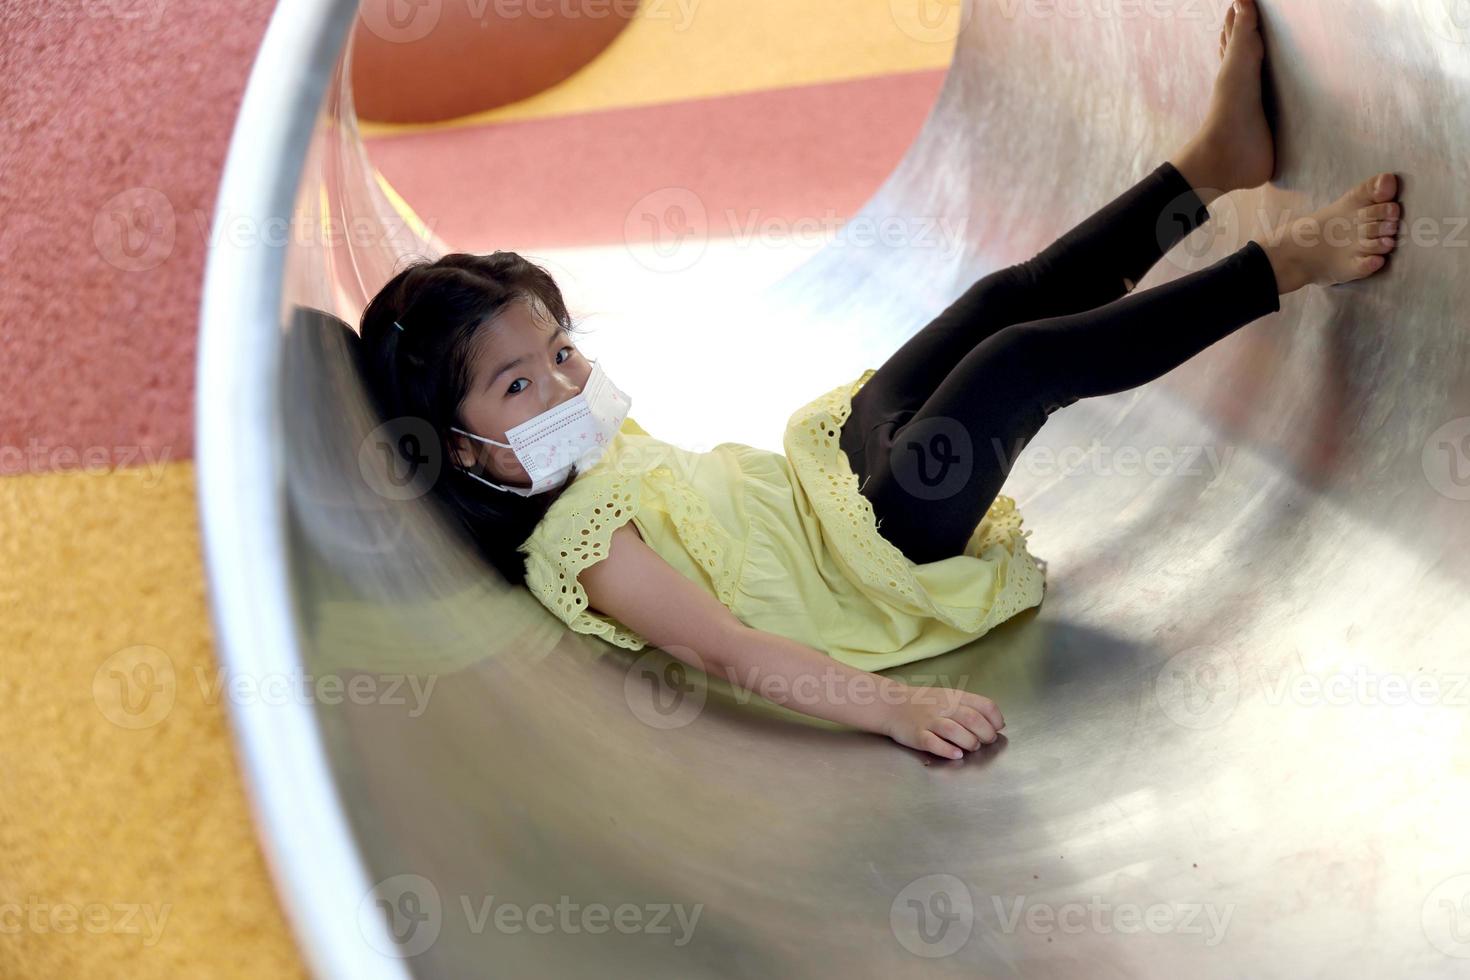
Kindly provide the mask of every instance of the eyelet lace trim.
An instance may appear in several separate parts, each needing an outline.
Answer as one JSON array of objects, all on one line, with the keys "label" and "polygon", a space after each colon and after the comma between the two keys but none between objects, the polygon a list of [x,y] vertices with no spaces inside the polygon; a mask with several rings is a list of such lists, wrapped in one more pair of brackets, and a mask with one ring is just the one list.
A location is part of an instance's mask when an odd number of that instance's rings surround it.
[{"label": "eyelet lace trim", "polygon": [[[589,600],[576,575],[584,568],[607,556],[611,533],[657,499],[669,515],[689,555],[702,566],[720,603],[732,608],[739,579],[742,546],[712,515],[706,500],[691,487],[676,478],[671,468],[662,465],[640,472],[597,467],[577,476],[518,550],[527,556],[527,586],[574,631],[600,636],[617,645],[637,651],[647,645],[646,639],[612,618],[588,610]],[[564,533],[553,536],[552,527],[564,529]]]},{"label": "eyelet lace trim", "polygon": [[[646,639],[609,617],[589,611],[586,593],[576,576],[585,567],[608,556],[611,534],[633,517],[641,503],[640,481],[636,478],[589,472],[578,477],[550,509],[518,551],[526,555],[526,584],[542,603],[575,631],[600,636],[614,644],[635,651],[647,645]],[[565,514],[559,512],[568,500],[576,508]],[[568,529],[566,533],[553,536],[551,527]]]},{"label": "eyelet lace trim", "polygon": [[964,555],[1000,562],[1001,590],[992,605],[953,607],[937,603],[928,595],[916,573],[918,566],[877,530],[878,523],[870,501],[858,491],[858,478],[839,442],[842,425],[851,413],[851,398],[877,371],[869,368],[860,378],[820,396],[792,416],[786,432],[785,450],[830,538],[831,546],[868,588],[893,599],[911,614],[937,618],[964,632],[980,632],[1042,601],[1044,577],[1024,544],[1031,531],[1021,531],[1022,518],[1012,497],[999,494],[963,549]]}]

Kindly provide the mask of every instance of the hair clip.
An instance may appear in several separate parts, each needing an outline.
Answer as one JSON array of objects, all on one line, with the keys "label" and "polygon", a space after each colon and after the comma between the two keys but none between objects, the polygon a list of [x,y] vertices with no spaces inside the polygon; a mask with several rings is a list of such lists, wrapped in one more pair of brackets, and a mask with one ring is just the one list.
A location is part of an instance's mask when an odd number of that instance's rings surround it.
[{"label": "hair clip", "polygon": [[393,325],[397,329],[387,335],[383,342],[386,360],[391,364],[396,364],[398,357],[398,349],[400,345],[400,339],[406,335],[404,328],[395,320]]}]

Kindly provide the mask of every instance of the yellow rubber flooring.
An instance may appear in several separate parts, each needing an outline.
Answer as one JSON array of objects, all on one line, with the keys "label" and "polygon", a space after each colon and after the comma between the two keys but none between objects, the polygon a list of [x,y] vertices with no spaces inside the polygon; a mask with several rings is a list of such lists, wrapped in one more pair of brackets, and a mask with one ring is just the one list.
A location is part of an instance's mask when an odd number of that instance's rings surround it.
[{"label": "yellow rubber flooring", "polygon": [[[29,978],[150,977],[291,977],[307,975],[266,868],[236,760],[224,702],[214,694],[218,678],[208,614],[192,462],[111,471],[35,473],[0,478],[0,859],[0,976]],[[590,66],[552,90],[500,110],[439,125],[481,125],[947,66],[953,40],[926,38],[910,2],[834,0],[703,0],[693,7],[660,0]],[[369,126],[369,135],[414,128]]]},{"label": "yellow rubber flooring", "polygon": [[508,106],[443,122],[412,125],[362,123],[364,136],[380,136],[683,101],[831,81],[947,67],[952,59],[959,0],[943,3],[924,0],[645,0],[642,13],[594,60],[558,86]]}]

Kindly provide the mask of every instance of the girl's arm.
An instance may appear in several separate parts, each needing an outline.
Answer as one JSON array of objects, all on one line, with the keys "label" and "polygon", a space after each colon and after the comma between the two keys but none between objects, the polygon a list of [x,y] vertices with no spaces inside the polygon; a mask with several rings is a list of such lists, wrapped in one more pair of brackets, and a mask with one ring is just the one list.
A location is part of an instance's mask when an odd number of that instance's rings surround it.
[{"label": "girl's arm", "polygon": [[972,692],[908,686],[903,682],[842,664],[822,652],[790,639],[743,625],[729,609],[675,569],[645,543],[631,521],[613,531],[606,558],[582,570],[578,577],[594,610],[614,618],[676,658],[709,673],[720,673],[735,685],[802,713],[887,736],[903,744],[951,759],[986,742],[993,742],[1005,721],[992,701]]}]

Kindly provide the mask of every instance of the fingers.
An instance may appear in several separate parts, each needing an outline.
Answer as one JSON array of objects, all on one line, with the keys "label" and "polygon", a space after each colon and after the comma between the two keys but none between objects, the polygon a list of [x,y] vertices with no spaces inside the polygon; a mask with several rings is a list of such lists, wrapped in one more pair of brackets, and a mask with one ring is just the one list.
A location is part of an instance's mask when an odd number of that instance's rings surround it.
[{"label": "fingers", "polygon": [[964,692],[961,701],[961,705],[971,708],[979,712],[991,725],[997,732],[1003,729],[1005,725],[1004,718],[999,708],[994,701],[987,697],[969,692]]},{"label": "fingers", "polygon": [[949,720],[953,720],[978,737],[979,741],[989,744],[997,740],[998,730],[985,716],[975,709],[967,707],[962,707],[955,712]]},{"label": "fingers", "polygon": [[957,746],[946,741],[931,731],[924,731],[921,735],[919,740],[921,749],[944,758],[957,759],[963,757],[964,751]]},{"label": "fingers", "polygon": [[[944,739],[968,751],[975,751],[986,741],[993,741],[994,734],[984,735],[980,734],[953,718],[940,718],[935,720],[930,730]],[[982,723],[983,728],[988,731],[989,725]]]},{"label": "fingers", "polygon": [[939,704],[931,704],[925,712],[931,718],[922,723],[915,742],[901,741],[940,757],[954,759],[962,758],[967,751],[975,751],[984,745],[996,742],[1006,722],[997,705],[990,698],[967,691],[933,688],[928,692],[942,695]]}]

